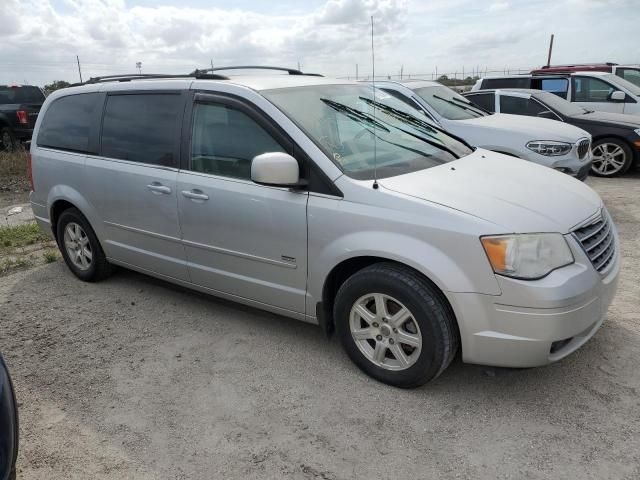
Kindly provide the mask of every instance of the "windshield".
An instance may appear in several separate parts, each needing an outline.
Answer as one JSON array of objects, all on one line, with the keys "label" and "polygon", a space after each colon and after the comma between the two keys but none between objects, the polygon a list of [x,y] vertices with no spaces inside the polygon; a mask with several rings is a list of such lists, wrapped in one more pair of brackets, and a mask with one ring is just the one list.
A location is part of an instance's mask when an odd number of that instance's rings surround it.
[{"label": "windshield", "polygon": [[552,93],[546,92],[535,92],[534,97],[540,100],[544,104],[563,115],[568,116],[575,116],[582,115],[590,111],[566,100]]},{"label": "windshield", "polygon": [[378,178],[390,177],[437,166],[469,154],[473,151],[462,142],[451,137],[431,124],[422,112],[393,97],[380,89],[376,89],[376,98],[374,103],[372,87],[363,85],[317,85],[313,86],[276,89],[260,92],[299,126],[347,175],[360,180],[373,179],[376,169]]},{"label": "windshield", "polygon": [[439,114],[443,117],[450,120],[461,120],[477,118],[489,115],[484,111],[459,94],[447,87],[443,86],[431,86],[412,89],[419,96]]},{"label": "windshield", "polygon": [[636,96],[640,96],[640,87],[632,83],[625,79],[613,74],[608,74],[603,77],[611,83],[618,86],[624,88]]},{"label": "windshield", "polygon": [[44,103],[45,98],[42,92],[38,87],[32,86],[4,86],[0,85],[0,104],[37,103]]}]

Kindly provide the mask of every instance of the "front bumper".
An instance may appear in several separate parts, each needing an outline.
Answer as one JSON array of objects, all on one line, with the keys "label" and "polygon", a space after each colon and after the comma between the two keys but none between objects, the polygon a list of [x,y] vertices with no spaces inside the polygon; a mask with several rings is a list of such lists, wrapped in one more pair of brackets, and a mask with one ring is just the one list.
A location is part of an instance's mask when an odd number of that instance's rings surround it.
[{"label": "front bumper", "polygon": [[567,356],[579,348],[591,338],[602,324],[616,292],[620,267],[620,252],[617,235],[614,231],[616,246],[615,259],[604,273],[597,272],[580,246],[572,236],[566,236],[577,262],[569,266],[556,270],[543,279],[532,281],[524,281],[497,276],[502,291],[501,295],[496,296],[471,293],[447,293],[457,317],[461,336],[463,358],[464,362],[507,367],[531,367],[549,364]]}]

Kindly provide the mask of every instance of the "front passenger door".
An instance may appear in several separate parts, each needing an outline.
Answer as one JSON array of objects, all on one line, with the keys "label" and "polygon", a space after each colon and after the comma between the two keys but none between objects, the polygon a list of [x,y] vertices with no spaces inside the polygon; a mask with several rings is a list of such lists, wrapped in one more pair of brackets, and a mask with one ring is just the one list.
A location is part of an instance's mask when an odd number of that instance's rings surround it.
[{"label": "front passenger door", "polygon": [[252,158],[263,153],[278,151],[293,153],[292,143],[279,133],[266,116],[241,100],[220,95],[197,94],[187,123],[190,139],[187,151],[187,165],[178,174],[178,209],[191,281],[196,284],[232,296],[304,315],[305,306],[307,263],[307,192],[278,187],[263,186],[252,182],[250,176]]},{"label": "front passenger door", "polygon": [[624,102],[619,102],[611,100],[611,94],[617,90],[614,86],[598,78],[590,77],[574,76],[572,80],[572,102],[585,108],[590,110],[620,113],[624,113]]}]

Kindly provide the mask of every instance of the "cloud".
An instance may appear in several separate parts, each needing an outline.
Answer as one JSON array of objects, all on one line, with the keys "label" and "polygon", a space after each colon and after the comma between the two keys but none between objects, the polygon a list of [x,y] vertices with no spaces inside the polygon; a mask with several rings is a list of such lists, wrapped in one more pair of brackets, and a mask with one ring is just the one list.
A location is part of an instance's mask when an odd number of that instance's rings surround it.
[{"label": "cloud", "polygon": [[[403,64],[405,72],[459,71],[474,68],[525,68],[538,65],[545,60],[549,35],[555,32],[554,60],[558,62],[615,61],[622,63],[640,61],[637,43],[636,0],[612,0],[616,8],[606,7],[603,0],[494,0],[487,2],[466,0],[320,0],[292,5],[292,0],[266,8],[257,0],[243,0],[222,8],[222,0],[209,3],[204,0],[163,0],[156,5],[150,0],[0,0],[0,83],[29,81],[40,85],[59,79],[74,81],[78,79],[75,55],[80,55],[84,77],[135,71],[135,63],[141,60],[144,73],[180,73],[207,66],[213,58],[214,65],[265,64],[295,67],[299,61],[304,70],[332,75],[348,75],[358,63],[360,75],[370,72],[370,15],[375,18],[376,71],[385,74],[398,72]],[[587,29],[596,23],[597,29]]]},{"label": "cloud", "polygon": [[[341,62],[353,63],[353,56],[370,48],[369,19],[372,14],[376,22],[376,43],[382,48],[395,44],[404,36],[407,0],[329,0],[317,9],[295,15],[259,13],[235,8],[195,8],[167,6],[129,6],[122,0],[66,0],[64,9],[54,7],[53,0],[4,0],[0,11],[0,24],[10,26],[2,29],[3,47],[0,51],[0,81],[7,81],[7,67],[15,66],[17,79],[40,73],[47,64],[47,80],[58,78],[72,79],[75,75],[75,54],[79,55],[88,76],[134,70],[135,62],[142,61],[144,71],[189,71],[195,67],[208,65],[211,58],[217,65],[254,63],[293,66],[299,61],[319,67],[338,69]],[[20,22],[19,18],[29,18],[29,22]]]},{"label": "cloud", "polygon": [[507,1],[500,0],[494,2],[489,6],[488,10],[491,12],[503,11],[509,9],[511,4]]}]

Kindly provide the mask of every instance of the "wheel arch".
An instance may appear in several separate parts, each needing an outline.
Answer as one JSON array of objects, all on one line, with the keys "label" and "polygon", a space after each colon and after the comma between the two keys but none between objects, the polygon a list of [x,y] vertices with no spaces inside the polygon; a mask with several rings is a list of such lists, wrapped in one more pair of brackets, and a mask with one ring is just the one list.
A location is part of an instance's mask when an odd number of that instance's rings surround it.
[{"label": "wheel arch", "polygon": [[337,264],[330,270],[323,283],[321,301],[316,304],[316,314],[319,324],[328,337],[333,333],[335,327],[333,315],[333,306],[337,292],[342,284],[351,276],[361,270],[377,263],[386,263],[395,265],[412,271],[432,286],[435,291],[439,293],[443,302],[455,320],[456,333],[459,336],[460,329],[457,317],[453,308],[443,289],[434,281],[422,272],[410,265],[396,259],[375,255],[362,255],[348,258],[343,260]]},{"label": "wheel arch", "polygon": [[57,185],[50,190],[47,201],[47,205],[49,205],[49,218],[54,237],[57,238],[57,222],[62,212],[69,208],[76,208],[87,220],[100,239],[101,237],[100,224],[97,220],[98,218],[96,212],[86,199],[78,192],[74,189],[66,185]]}]

